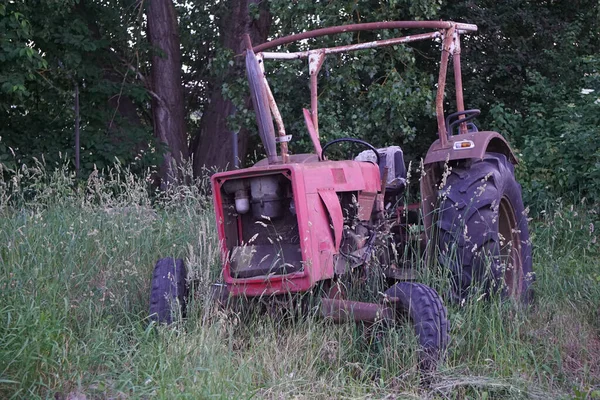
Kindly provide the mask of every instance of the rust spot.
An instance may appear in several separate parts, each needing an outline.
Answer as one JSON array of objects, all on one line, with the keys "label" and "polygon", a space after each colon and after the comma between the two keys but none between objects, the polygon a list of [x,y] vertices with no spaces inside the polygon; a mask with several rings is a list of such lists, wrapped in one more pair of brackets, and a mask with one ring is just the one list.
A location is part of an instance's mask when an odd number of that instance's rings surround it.
[{"label": "rust spot", "polygon": [[332,168],[331,170],[333,175],[334,183],[339,184],[344,184],[347,182],[343,168]]},{"label": "rust spot", "polygon": [[365,221],[370,219],[377,193],[364,191],[360,191],[358,194],[358,212],[357,216],[360,221]]}]

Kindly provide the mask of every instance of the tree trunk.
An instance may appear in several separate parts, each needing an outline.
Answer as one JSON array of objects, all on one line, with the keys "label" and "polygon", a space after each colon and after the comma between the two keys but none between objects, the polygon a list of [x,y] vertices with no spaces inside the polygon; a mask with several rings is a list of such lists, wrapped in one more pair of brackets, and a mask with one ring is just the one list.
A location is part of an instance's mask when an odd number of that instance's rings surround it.
[{"label": "tree trunk", "polygon": [[148,39],[153,48],[151,73],[152,89],[152,110],[154,130],[155,135],[163,145],[167,147],[164,153],[164,159],[160,172],[163,184],[172,182],[180,175],[177,169],[188,156],[183,89],[181,77],[181,57],[177,18],[176,13],[172,0],[151,0],[146,11]]},{"label": "tree trunk", "polygon": [[[227,127],[227,117],[234,112],[234,105],[222,95],[221,89],[223,81],[218,82],[211,82],[212,94],[203,114],[200,125],[200,131],[190,146],[194,156],[194,172],[197,176],[201,174],[204,166],[221,170],[233,167],[233,134]],[[230,49],[236,54],[240,54],[244,49],[242,37],[245,33],[249,34],[254,45],[262,43],[267,39],[271,22],[267,2],[256,0],[230,0],[228,5],[229,13],[220,23],[221,41],[224,46]],[[242,129],[237,136],[239,156],[243,159],[247,149],[248,135],[246,130]],[[259,4],[260,10],[260,15],[258,19],[252,20],[249,14],[249,4]],[[236,58],[236,64],[231,71],[244,71],[244,58]]]}]

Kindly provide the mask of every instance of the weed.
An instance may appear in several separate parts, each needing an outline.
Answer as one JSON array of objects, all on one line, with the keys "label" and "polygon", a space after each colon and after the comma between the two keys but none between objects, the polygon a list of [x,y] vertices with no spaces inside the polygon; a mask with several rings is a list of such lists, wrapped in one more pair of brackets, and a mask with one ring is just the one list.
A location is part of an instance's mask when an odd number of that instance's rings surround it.
[{"label": "weed", "polygon": [[[49,172],[41,162],[33,168],[21,168],[0,184],[0,398],[65,398],[69,395],[84,394],[91,398],[235,398],[246,397],[271,398],[509,398],[596,397],[600,387],[600,287],[597,266],[600,259],[596,238],[599,217],[593,210],[556,203],[531,223],[534,247],[535,303],[529,310],[511,302],[485,301],[474,295],[461,304],[449,306],[452,342],[446,359],[427,388],[420,385],[417,367],[416,341],[409,325],[398,325],[373,342],[357,325],[336,326],[306,317],[282,328],[276,318],[252,315],[241,320],[239,316],[214,313],[207,308],[208,284],[219,278],[219,249],[205,180],[189,186],[172,186],[157,197],[144,177],[136,177],[117,164],[109,171],[96,171],[85,183],[78,183],[65,167]],[[154,263],[161,257],[185,258],[192,278],[200,282],[189,306],[187,319],[171,327],[150,326],[148,316],[149,283]],[[444,275],[427,270],[419,277],[444,293]]]}]

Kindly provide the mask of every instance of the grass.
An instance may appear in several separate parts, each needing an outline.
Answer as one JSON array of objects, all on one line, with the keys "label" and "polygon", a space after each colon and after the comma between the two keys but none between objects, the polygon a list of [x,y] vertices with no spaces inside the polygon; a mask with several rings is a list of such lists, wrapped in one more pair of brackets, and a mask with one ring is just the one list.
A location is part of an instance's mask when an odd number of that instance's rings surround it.
[{"label": "grass", "polygon": [[[536,276],[536,303],[528,310],[508,302],[486,302],[473,299],[462,305],[449,306],[452,342],[447,357],[428,386],[421,385],[416,365],[416,343],[409,327],[400,326],[386,333],[380,342],[373,343],[362,334],[361,328],[353,325],[334,326],[310,318],[283,325],[267,317],[242,321],[234,315],[207,312],[204,300],[208,283],[218,278],[219,260],[213,213],[202,185],[171,190],[157,199],[147,189],[146,182],[118,169],[104,176],[96,175],[73,191],[74,177],[61,167],[50,173],[41,166],[19,170],[12,180],[0,182],[0,398],[116,398],[435,398],[600,398],[600,254],[597,241],[599,218],[594,209],[555,203],[531,223]],[[201,283],[187,319],[167,328],[150,326],[147,316],[150,278],[155,261],[166,256],[183,257]]]}]

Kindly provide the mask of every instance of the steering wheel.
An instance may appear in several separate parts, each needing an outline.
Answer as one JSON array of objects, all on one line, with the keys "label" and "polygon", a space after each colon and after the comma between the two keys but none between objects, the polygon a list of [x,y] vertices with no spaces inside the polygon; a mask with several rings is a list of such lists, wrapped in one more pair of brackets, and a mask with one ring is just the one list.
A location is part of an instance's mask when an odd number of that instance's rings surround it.
[{"label": "steering wheel", "polygon": [[367,142],[359,139],[351,138],[338,138],[340,139],[335,139],[325,144],[322,149],[321,158],[325,160],[325,153],[328,147],[335,144],[343,142],[347,142],[359,144],[365,147],[374,152],[376,156],[377,164],[378,166],[380,163],[380,156],[376,148]]},{"label": "steering wheel", "polygon": [[[460,124],[467,122],[475,118],[481,114],[480,110],[476,109],[467,110],[456,112],[451,114],[446,117],[446,123],[448,135],[452,135],[454,128]],[[451,123],[450,122],[453,118],[457,118],[460,116],[466,116],[461,119],[457,119]]]}]

